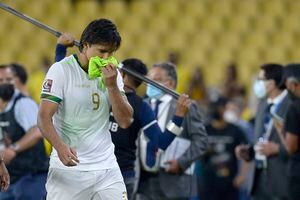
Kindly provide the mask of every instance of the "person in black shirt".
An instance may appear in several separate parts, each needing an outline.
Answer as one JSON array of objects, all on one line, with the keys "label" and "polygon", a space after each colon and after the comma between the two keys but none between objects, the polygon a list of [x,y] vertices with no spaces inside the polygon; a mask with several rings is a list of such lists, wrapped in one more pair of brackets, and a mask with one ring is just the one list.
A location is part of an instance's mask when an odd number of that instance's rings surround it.
[{"label": "person in black shirt", "polygon": [[292,101],[292,103],[289,108],[286,117],[284,121],[285,141],[286,148],[290,156],[288,172],[288,189],[289,199],[294,200],[300,200],[300,146],[299,142],[300,136],[300,64],[291,64],[286,67],[285,72],[285,83]]},{"label": "person in black shirt", "polygon": [[[137,140],[140,135],[141,134],[149,139],[147,147],[151,149],[146,156],[146,163],[150,169],[154,165],[155,158],[158,148],[165,150],[177,135],[172,130],[166,129],[163,133],[159,127],[154,114],[149,104],[136,94],[136,89],[142,82],[129,75],[128,75],[121,70],[121,74],[124,81],[124,89],[127,98],[134,111],[132,124],[126,130],[119,127],[111,113],[110,120],[110,130],[113,142],[115,146],[115,154],[123,176],[126,187],[129,200],[133,198],[134,194],[134,188],[136,181],[136,175],[135,166],[136,158]],[[177,102],[176,112],[172,118],[173,123],[180,127],[183,121],[183,118],[188,110],[190,102],[189,98],[185,95],[181,95]],[[147,66],[138,59],[132,58],[131,59],[127,59],[122,62],[123,67],[139,73],[143,75],[147,75]]]},{"label": "person in black shirt", "polygon": [[216,200],[223,199],[238,200],[238,189],[246,179],[247,165],[245,162],[241,169],[239,174],[238,170],[238,161],[234,152],[236,146],[242,144],[246,144],[247,140],[244,132],[234,125],[225,121],[223,117],[227,100],[221,97],[216,101],[211,104],[210,108],[212,120],[206,127],[209,145],[208,150],[203,159],[202,166],[202,176],[200,179],[200,198],[204,200]]}]

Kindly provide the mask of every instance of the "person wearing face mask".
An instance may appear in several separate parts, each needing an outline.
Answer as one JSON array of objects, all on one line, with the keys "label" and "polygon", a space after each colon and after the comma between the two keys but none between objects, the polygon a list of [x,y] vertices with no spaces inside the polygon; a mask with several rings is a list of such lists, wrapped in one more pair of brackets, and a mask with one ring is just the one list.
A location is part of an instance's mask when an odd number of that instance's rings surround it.
[{"label": "person wearing face mask", "polygon": [[290,157],[288,165],[288,192],[290,200],[296,200],[300,199],[300,146],[299,142],[300,134],[300,64],[288,64],[285,69],[285,84],[288,90],[289,95],[292,101],[292,102],[287,112],[286,118],[284,120],[283,129],[285,133],[283,136],[285,141],[285,145],[288,153],[289,153]]},{"label": "person wearing face mask", "polygon": [[228,122],[237,125],[246,135],[249,142],[249,143],[253,143],[253,129],[252,125],[248,122],[242,119],[241,116],[243,109],[243,100],[239,98],[235,98],[235,99],[229,99],[226,105],[226,109],[224,113],[224,120]]},{"label": "person wearing face mask", "polygon": [[[121,63],[122,67],[121,72],[124,82],[125,93],[134,110],[133,123],[126,130],[119,127],[112,114],[110,117],[110,130],[113,142],[115,146],[115,152],[126,186],[129,200],[133,199],[136,186],[136,182],[135,178],[138,173],[136,175],[135,167],[136,159],[137,141],[138,137],[146,138],[146,143],[143,143],[148,151],[144,152],[139,152],[140,156],[143,157],[143,166],[150,169],[156,166],[155,160],[158,149],[165,150],[174,139],[181,132],[177,132],[176,129],[166,129],[163,133],[158,125],[155,115],[149,104],[140,97],[136,95],[135,91],[142,82],[131,76],[126,74],[122,69],[125,68],[135,71],[143,75],[147,75],[147,70],[146,65],[139,60],[134,58],[125,60]],[[191,102],[187,96],[183,94],[177,101],[176,110],[172,119],[172,123],[176,126],[181,126],[184,117],[187,112]]]},{"label": "person wearing face mask", "polygon": [[[157,118],[158,124],[162,131],[174,129],[181,133],[164,152],[158,152],[157,160],[158,166],[155,170],[150,170],[146,168],[142,167],[139,185],[138,184],[137,199],[142,200],[155,200],[188,199],[197,195],[196,175],[194,174],[193,163],[203,155],[206,149],[207,143],[207,135],[197,106],[195,102],[192,103],[188,112],[184,118],[182,125],[180,126],[175,125],[172,121],[172,117],[176,111],[176,100],[172,98],[172,96],[165,94],[160,90],[148,84],[146,93],[148,98],[147,100],[150,104]],[[159,63],[153,65],[148,74],[149,78],[171,89],[176,89],[177,81],[177,76],[175,64],[170,63]],[[140,152],[147,151],[143,145],[140,145]]]},{"label": "person wearing face mask", "polygon": [[7,192],[0,192],[0,199],[28,199],[32,200],[45,198],[46,193],[45,185],[48,169],[48,163],[49,159],[46,155],[41,134],[36,124],[38,108],[37,104],[30,98],[24,95],[14,88],[14,81],[13,74],[9,66],[2,66],[0,69],[0,117],[1,130],[0,128],[1,137],[0,150],[3,155],[9,173],[11,178],[11,185]]},{"label": "person wearing face mask", "polygon": [[227,99],[220,97],[216,101],[212,102],[209,108],[211,117],[211,121],[205,126],[208,134],[208,150],[205,154],[201,163],[202,168],[200,180],[200,199],[207,200],[217,200],[222,199],[239,200],[239,190],[246,179],[248,166],[245,162],[238,171],[238,162],[234,150],[237,145],[249,143],[244,133],[240,128],[233,124],[226,122],[224,118],[224,114],[226,107]]},{"label": "person wearing face mask", "polygon": [[284,118],[290,103],[290,99],[283,83],[282,84],[283,72],[283,67],[278,64],[266,64],[261,66],[261,68],[258,79],[254,85],[254,92],[260,100],[256,114],[254,132],[255,136],[253,145],[249,146],[241,145],[236,148],[236,154],[241,159],[248,162],[252,161],[250,169],[250,179],[249,190],[254,200],[267,199],[287,199],[287,166],[288,154],[275,126],[275,122],[272,116],[275,115]]}]

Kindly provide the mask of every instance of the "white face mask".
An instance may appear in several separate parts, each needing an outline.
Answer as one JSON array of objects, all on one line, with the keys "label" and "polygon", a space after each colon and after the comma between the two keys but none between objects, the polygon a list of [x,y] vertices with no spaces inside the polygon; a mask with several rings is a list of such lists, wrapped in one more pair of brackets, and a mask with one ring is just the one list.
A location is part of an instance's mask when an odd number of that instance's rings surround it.
[{"label": "white face mask", "polygon": [[224,119],[225,121],[230,123],[234,123],[238,122],[239,118],[237,114],[234,112],[230,110],[226,110],[224,113]]},{"label": "white face mask", "polygon": [[266,97],[266,87],[264,83],[265,82],[261,80],[257,80],[254,82],[253,89],[254,93],[257,98],[262,98]]}]

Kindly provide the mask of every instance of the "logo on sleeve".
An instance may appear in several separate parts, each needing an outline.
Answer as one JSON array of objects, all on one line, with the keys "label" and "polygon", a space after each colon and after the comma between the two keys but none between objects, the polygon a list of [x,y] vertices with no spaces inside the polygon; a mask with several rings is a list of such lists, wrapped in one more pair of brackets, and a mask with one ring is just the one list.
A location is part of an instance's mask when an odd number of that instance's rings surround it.
[{"label": "logo on sleeve", "polygon": [[52,82],[54,82],[50,79],[46,79],[44,82],[43,87],[43,92],[51,92]]}]

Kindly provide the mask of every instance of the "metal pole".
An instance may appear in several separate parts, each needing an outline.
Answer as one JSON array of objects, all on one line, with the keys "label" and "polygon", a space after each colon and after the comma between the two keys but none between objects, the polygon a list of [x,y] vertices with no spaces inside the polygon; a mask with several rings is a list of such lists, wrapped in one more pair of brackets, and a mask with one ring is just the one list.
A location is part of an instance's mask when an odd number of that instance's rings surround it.
[{"label": "metal pole", "polygon": [[[0,3],[0,8],[1,8],[6,11],[11,13],[16,16],[25,20],[26,21],[30,22],[32,24],[36,25],[36,26],[49,32],[57,37],[61,36],[62,34],[63,33],[59,32],[52,28],[26,15],[21,13],[1,2]],[[123,68],[121,67],[122,70],[132,76],[147,83],[152,85],[156,87],[175,98],[176,99],[178,99],[180,95],[176,92],[152,80],[140,74],[129,69]],[[78,40],[74,40],[74,45],[78,47],[80,46],[80,42]]]}]

